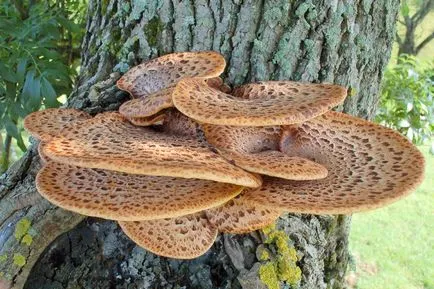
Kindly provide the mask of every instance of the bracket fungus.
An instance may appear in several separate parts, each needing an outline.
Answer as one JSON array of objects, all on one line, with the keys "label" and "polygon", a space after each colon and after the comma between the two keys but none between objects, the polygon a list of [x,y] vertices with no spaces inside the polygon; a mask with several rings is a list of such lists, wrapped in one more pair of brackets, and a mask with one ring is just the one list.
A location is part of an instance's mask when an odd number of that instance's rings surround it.
[{"label": "bracket fungus", "polygon": [[256,93],[251,96],[245,90],[242,98],[225,93],[208,85],[205,80],[194,78],[187,78],[180,81],[173,92],[173,102],[176,108],[187,116],[200,122],[221,125],[244,126],[262,126],[287,125],[302,122],[322,114],[344,101],[346,94],[346,89],[338,85],[326,84],[310,84],[287,81],[272,81],[253,84]]},{"label": "bracket fungus", "polygon": [[292,180],[311,180],[325,178],[328,173],[327,169],[323,166],[306,158],[295,156],[290,156],[278,150],[281,133],[281,128],[277,126],[273,127],[246,127],[220,126],[204,124],[202,126],[205,136],[209,143],[216,147],[223,156],[238,166],[250,172]]},{"label": "bracket fungus", "polygon": [[34,137],[39,140],[38,151],[40,157],[43,162],[47,162],[48,160],[47,156],[43,152],[43,146],[53,137],[60,134],[63,129],[68,129],[77,123],[92,118],[88,113],[74,109],[58,109],[50,108],[40,111],[34,112],[26,117],[23,124],[25,129]]},{"label": "bracket fungus", "polygon": [[41,195],[54,204],[67,209],[86,215],[121,221],[136,221],[178,217],[211,208],[225,203],[241,193],[242,187],[230,184],[205,180],[169,177],[138,175],[105,170],[79,167],[49,161],[38,174],[36,180],[36,186]]},{"label": "bracket fungus", "polygon": [[51,109],[30,114],[23,125],[35,137],[41,140],[39,151],[45,161],[36,179],[37,188],[42,195],[54,204],[77,213],[119,221],[122,230],[139,245],[159,255],[187,260],[202,255],[212,246],[218,232],[240,234],[255,230],[274,222],[282,212],[318,214],[346,214],[381,207],[406,196],[423,180],[424,160],[422,154],[404,137],[389,129],[349,115],[330,111],[335,106],[343,102],[347,92],[344,87],[331,84],[313,84],[284,81],[272,81],[247,84],[231,90],[218,76],[225,70],[225,59],[217,53],[208,51],[169,54],[134,67],[117,82],[118,87],[129,92],[135,98],[122,105],[119,112],[106,112],[93,117],[79,111],[68,109]]},{"label": "bracket fungus", "polygon": [[206,216],[203,212],[193,214],[184,216],[178,218],[164,219],[159,219],[147,221],[135,222],[119,222],[122,229],[126,234],[139,245],[154,253],[162,256],[180,259],[190,259],[198,257],[204,254],[213,244],[218,234],[218,230],[208,220]]},{"label": "bracket fungus", "polygon": [[119,109],[120,113],[127,118],[139,118],[148,117],[166,108],[173,107],[172,94],[177,82],[186,77],[194,77],[205,80],[211,79],[210,84],[214,87],[224,87],[222,82],[216,79],[224,70],[226,64],[224,58],[218,53],[211,51],[204,51],[200,52],[188,52],[168,54],[132,68],[118,80],[117,85],[120,89],[124,90],[130,93],[134,99],[126,102]]},{"label": "bracket fungus", "polygon": [[44,147],[43,152],[51,159],[55,161],[85,167],[112,170],[126,173],[159,176],[166,176],[203,179],[236,184],[248,187],[258,187],[262,183],[259,178],[231,164],[209,148],[207,144],[197,139],[186,137],[174,136],[152,130],[151,128],[134,126],[116,112],[100,114],[92,119],[82,122],[60,135],[55,137]]}]

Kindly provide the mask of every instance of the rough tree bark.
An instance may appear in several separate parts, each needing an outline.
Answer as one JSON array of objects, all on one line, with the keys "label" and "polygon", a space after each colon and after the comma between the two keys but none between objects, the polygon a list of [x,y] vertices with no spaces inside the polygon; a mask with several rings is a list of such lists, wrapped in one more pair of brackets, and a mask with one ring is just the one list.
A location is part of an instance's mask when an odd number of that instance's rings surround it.
[{"label": "rough tree bark", "polygon": [[[76,87],[69,100],[69,105],[93,113],[117,109],[128,96],[115,88],[115,80],[130,67],[147,59],[174,51],[199,50],[217,50],[225,56],[228,66],[224,76],[226,82],[233,85],[260,80],[287,79],[314,82],[333,82],[349,87],[349,96],[341,110],[365,118],[372,118],[375,112],[382,73],[388,61],[395,32],[395,22],[399,4],[398,0],[360,1],[341,0],[327,1],[250,0],[238,1],[176,0],[146,1],[90,0],[86,33],[82,47],[82,71]],[[267,288],[260,280],[258,272],[265,262],[257,260],[255,249],[263,243],[261,232],[240,236],[222,235],[207,254],[193,261],[180,261],[160,258],[136,246],[124,236],[115,222],[83,217],[52,206],[38,195],[34,186],[34,178],[40,166],[34,144],[27,154],[0,178],[0,278],[4,287],[29,288]],[[348,261],[349,216],[318,216],[289,214],[281,217],[276,226],[288,236],[299,258],[297,265],[301,270],[300,288],[341,288]],[[289,284],[282,284],[282,288],[290,288]]]}]

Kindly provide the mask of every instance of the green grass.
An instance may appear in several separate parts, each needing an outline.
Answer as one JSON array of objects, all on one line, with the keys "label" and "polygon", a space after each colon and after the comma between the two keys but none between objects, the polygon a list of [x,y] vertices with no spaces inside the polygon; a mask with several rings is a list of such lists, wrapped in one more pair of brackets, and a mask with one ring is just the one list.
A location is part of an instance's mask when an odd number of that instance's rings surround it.
[{"label": "green grass", "polygon": [[423,183],[416,192],[404,199],[387,207],[372,212],[355,214],[353,218],[352,229],[350,237],[350,249],[355,259],[355,271],[349,273],[353,284],[352,288],[367,289],[375,288],[388,289],[419,289],[423,288],[434,289],[434,156],[428,154],[428,146],[420,147],[426,158],[426,175]]}]

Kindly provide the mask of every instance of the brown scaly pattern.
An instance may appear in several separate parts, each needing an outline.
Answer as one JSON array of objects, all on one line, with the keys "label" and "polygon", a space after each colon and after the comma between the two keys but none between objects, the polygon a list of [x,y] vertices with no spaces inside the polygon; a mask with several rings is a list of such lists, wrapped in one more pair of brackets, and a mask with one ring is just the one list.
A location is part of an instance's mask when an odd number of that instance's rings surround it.
[{"label": "brown scaly pattern", "polygon": [[136,221],[177,217],[190,214],[220,205],[235,197],[242,191],[242,187],[234,185],[204,180],[136,175],[98,169],[83,168],[49,161],[39,172],[36,179],[36,186],[41,195],[52,203],[60,207],[85,215],[115,220],[130,221]]},{"label": "brown scaly pattern", "polygon": [[167,176],[204,179],[250,187],[258,187],[261,183],[260,178],[232,165],[216,153],[210,150],[208,145],[194,138],[169,135],[155,131],[147,127],[138,127],[131,124],[118,113],[111,112],[99,114],[93,119],[80,123],[63,134],[53,138],[44,148],[43,152],[54,161],[78,166],[111,170],[127,173],[160,176]]},{"label": "brown scaly pattern", "polygon": [[142,118],[151,116],[159,112],[164,109],[168,108],[173,107],[172,96],[173,91],[175,86],[170,86],[170,87],[154,92],[150,94],[145,97],[136,98],[131,100],[124,103],[120,106],[119,111],[122,115],[129,119],[134,118]]},{"label": "brown scaly pattern", "polygon": [[276,126],[274,127],[249,127],[219,126],[207,124],[203,124],[202,127],[208,142],[219,149],[220,154],[238,166],[248,171],[261,174],[293,180],[309,180],[325,178],[328,173],[327,169],[323,166],[308,159],[294,156],[289,156],[282,152],[278,151],[281,134],[281,128]]},{"label": "brown scaly pattern", "polygon": [[209,209],[205,211],[206,216],[211,224],[218,228],[219,232],[237,234],[241,234],[254,231],[264,227],[276,221],[277,218],[282,214],[283,210],[260,207],[244,198],[244,194],[242,194],[222,205],[216,208]]},{"label": "brown scaly pattern", "polygon": [[201,212],[177,218],[156,220],[137,222],[119,222],[122,229],[135,243],[152,252],[161,256],[180,259],[191,259],[203,255],[213,245],[219,230],[210,224],[205,214]]},{"label": "brown scaly pattern", "polygon": [[[165,109],[173,107],[172,94],[176,85],[172,85],[164,89],[159,90],[144,97],[133,99],[122,104],[119,110],[121,114],[132,121],[133,119],[149,117]],[[204,80],[212,87],[220,90],[226,92],[230,92],[231,89],[223,83],[223,81],[219,76],[214,78]]]},{"label": "brown scaly pattern", "polygon": [[200,125],[198,123],[184,115],[174,108],[172,109],[168,109],[166,113],[167,116],[164,121],[162,127],[163,132],[170,135],[186,136],[195,137],[199,137],[198,131],[201,131]]},{"label": "brown scaly pattern", "polygon": [[219,53],[212,51],[198,51],[196,52],[185,52],[169,54],[149,61],[134,67],[127,72],[118,80],[117,85],[120,89],[127,91],[135,98],[143,97],[176,84],[180,80],[185,77],[189,77],[210,78],[217,77],[223,72],[226,65],[225,60]]},{"label": "brown scaly pattern", "polygon": [[130,118],[128,119],[133,125],[138,126],[148,126],[161,124],[164,122],[166,115],[166,111],[164,110],[156,114],[148,117],[136,118]]},{"label": "brown scaly pattern", "polygon": [[346,95],[346,88],[337,85],[327,84],[313,84],[284,81],[273,81],[257,84],[259,89],[262,93],[253,93],[252,97],[246,98],[238,97],[224,93],[209,86],[203,80],[191,78],[179,81],[172,95],[173,101],[176,108],[188,116],[200,122],[221,125],[246,126],[262,126],[285,125],[300,123],[324,113],[342,102]]},{"label": "brown scaly pattern", "polygon": [[404,197],[417,187],[423,181],[424,169],[424,160],[422,154],[404,137],[392,130],[342,113],[334,112],[329,112],[317,118],[297,126],[290,126],[286,128],[281,141],[281,150],[289,155],[305,157],[314,160],[328,168],[329,174],[327,178],[320,180],[298,182],[269,177],[265,177],[261,188],[246,191],[245,196],[248,200],[265,207],[277,208],[291,212],[315,214],[346,214],[380,207]]},{"label": "brown scaly pattern", "polygon": [[24,128],[34,137],[38,139],[43,141],[47,141],[61,132],[61,130],[69,128],[76,124],[77,122],[86,120],[91,118],[90,115],[82,111],[74,109],[61,109],[51,108],[40,111],[34,112],[28,115],[24,120]]}]

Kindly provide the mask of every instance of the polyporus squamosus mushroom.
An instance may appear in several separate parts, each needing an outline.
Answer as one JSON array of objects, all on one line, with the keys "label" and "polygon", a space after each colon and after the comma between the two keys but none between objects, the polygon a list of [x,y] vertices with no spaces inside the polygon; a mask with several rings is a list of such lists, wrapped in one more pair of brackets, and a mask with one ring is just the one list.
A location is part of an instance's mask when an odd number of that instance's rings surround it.
[{"label": "polyporus squamosus mushroom", "polygon": [[287,81],[274,81],[252,84],[257,92],[251,96],[245,94],[241,97],[236,97],[209,86],[203,79],[187,78],[179,82],[172,95],[175,107],[184,114],[200,122],[219,125],[242,126],[263,126],[286,125],[300,123],[325,113],[335,106],[343,102],[346,96],[346,89],[341,86],[329,84],[306,84]]},{"label": "polyporus squamosus mushroom", "polygon": [[38,152],[42,161],[46,162],[47,158],[42,149],[45,143],[47,143],[53,137],[59,134],[61,130],[70,128],[78,122],[86,120],[91,118],[91,116],[85,112],[74,109],[57,109],[52,108],[35,112],[27,116],[24,121],[24,128],[34,137],[40,141],[38,148]]},{"label": "polyporus squamosus mushroom", "polygon": [[338,112],[329,112],[316,118],[299,125],[284,127],[281,142],[281,150],[291,156],[299,156],[310,159],[327,167],[329,172],[328,178],[317,180],[298,182],[274,178],[264,178],[262,187],[245,193],[247,199],[255,203],[292,212],[315,214],[347,214],[381,207],[402,198],[411,192],[422,182],[424,173],[424,158],[418,149],[405,138],[393,130]]},{"label": "polyporus squamosus mushroom", "polygon": [[244,85],[237,88],[229,95],[230,90],[218,77],[225,65],[223,57],[213,52],[192,52],[164,56],[134,68],[117,83],[119,87],[140,98],[132,100],[121,108],[124,116],[118,113],[103,113],[94,118],[73,110],[49,110],[32,114],[25,120],[25,128],[43,142],[42,149],[47,162],[37,177],[37,186],[42,195],[61,207],[81,213],[120,221],[121,228],[138,244],[157,254],[175,258],[194,258],[206,252],[214,241],[218,232],[243,233],[258,229],[273,222],[283,211],[316,214],[343,214],[380,207],[408,195],[423,179],[424,161],[420,152],[406,139],[392,130],[345,114],[327,111],[344,100],[346,90],[341,86],[325,84],[307,84],[284,81],[275,81]]},{"label": "polyporus squamosus mushroom", "polygon": [[327,168],[319,164],[308,159],[297,156],[291,156],[279,151],[279,143],[281,135],[281,128],[277,126],[271,127],[248,127],[220,126],[205,124],[202,125],[205,135],[209,143],[216,147],[223,156],[238,166],[250,172],[292,180],[308,180],[321,179],[327,176]]},{"label": "polyporus squamosus mushroom", "polygon": [[203,212],[192,214],[181,217],[169,219],[162,219],[138,222],[119,222],[120,226],[127,236],[140,246],[158,255],[172,258],[183,259],[190,259],[198,257],[206,253],[213,244],[218,234],[218,229],[210,223],[207,217]]},{"label": "polyporus squamosus mushroom", "polygon": [[195,138],[169,135],[154,130],[150,128],[134,126],[125,119],[117,112],[100,114],[92,119],[82,122],[60,135],[55,137],[44,147],[43,152],[51,159],[57,162],[91,168],[105,169],[134,174],[203,179],[235,184],[248,187],[258,187],[261,183],[260,178],[232,165],[219,155],[211,150],[207,144]]},{"label": "polyporus squamosus mushroom", "polygon": [[164,219],[136,222],[119,222],[122,229],[131,239],[144,248],[154,253],[162,256],[183,259],[189,259],[197,257],[205,253],[211,246],[214,242],[218,232],[238,234],[247,233],[264,227],[274,222],[281,215],[282,211],[273,209],[261,208],[247,201],[241,195],[218,207],[201,212],[176,218]]},{"label": "polyporus squamosus mushroom", "polygon": [[37,175],[36,182],[37,189],[43,197],[59,207],[85,215],[99,217],[107,219],[126,221],[136,221],[178,217],[221,205],[235,197],[242,191],[242,187],[230,184],[204,180],[169,177],[139,175],[129,174],[106,170],[78,167],[49,161]]},{"label": "polyporus squamosus mushroom", "polygon": [[216,78],[224,71],[226,64],[225,59],[218,53],[211,51],[204,51],[200,52],[186,52],[169,54],[152,60],[132,68],[119,79],[117,86],[121,89],[129,92],[135,99],[125,102],[119,109],[120,113],[129,119],[133,118],[136,119],[150,116],[164,109],[173,107],[172,96],[173,91],[178,81],[186,77],[194,77],[205,80],[210,79],[210,85],[214,87],[224,87],[224,84]]}]

